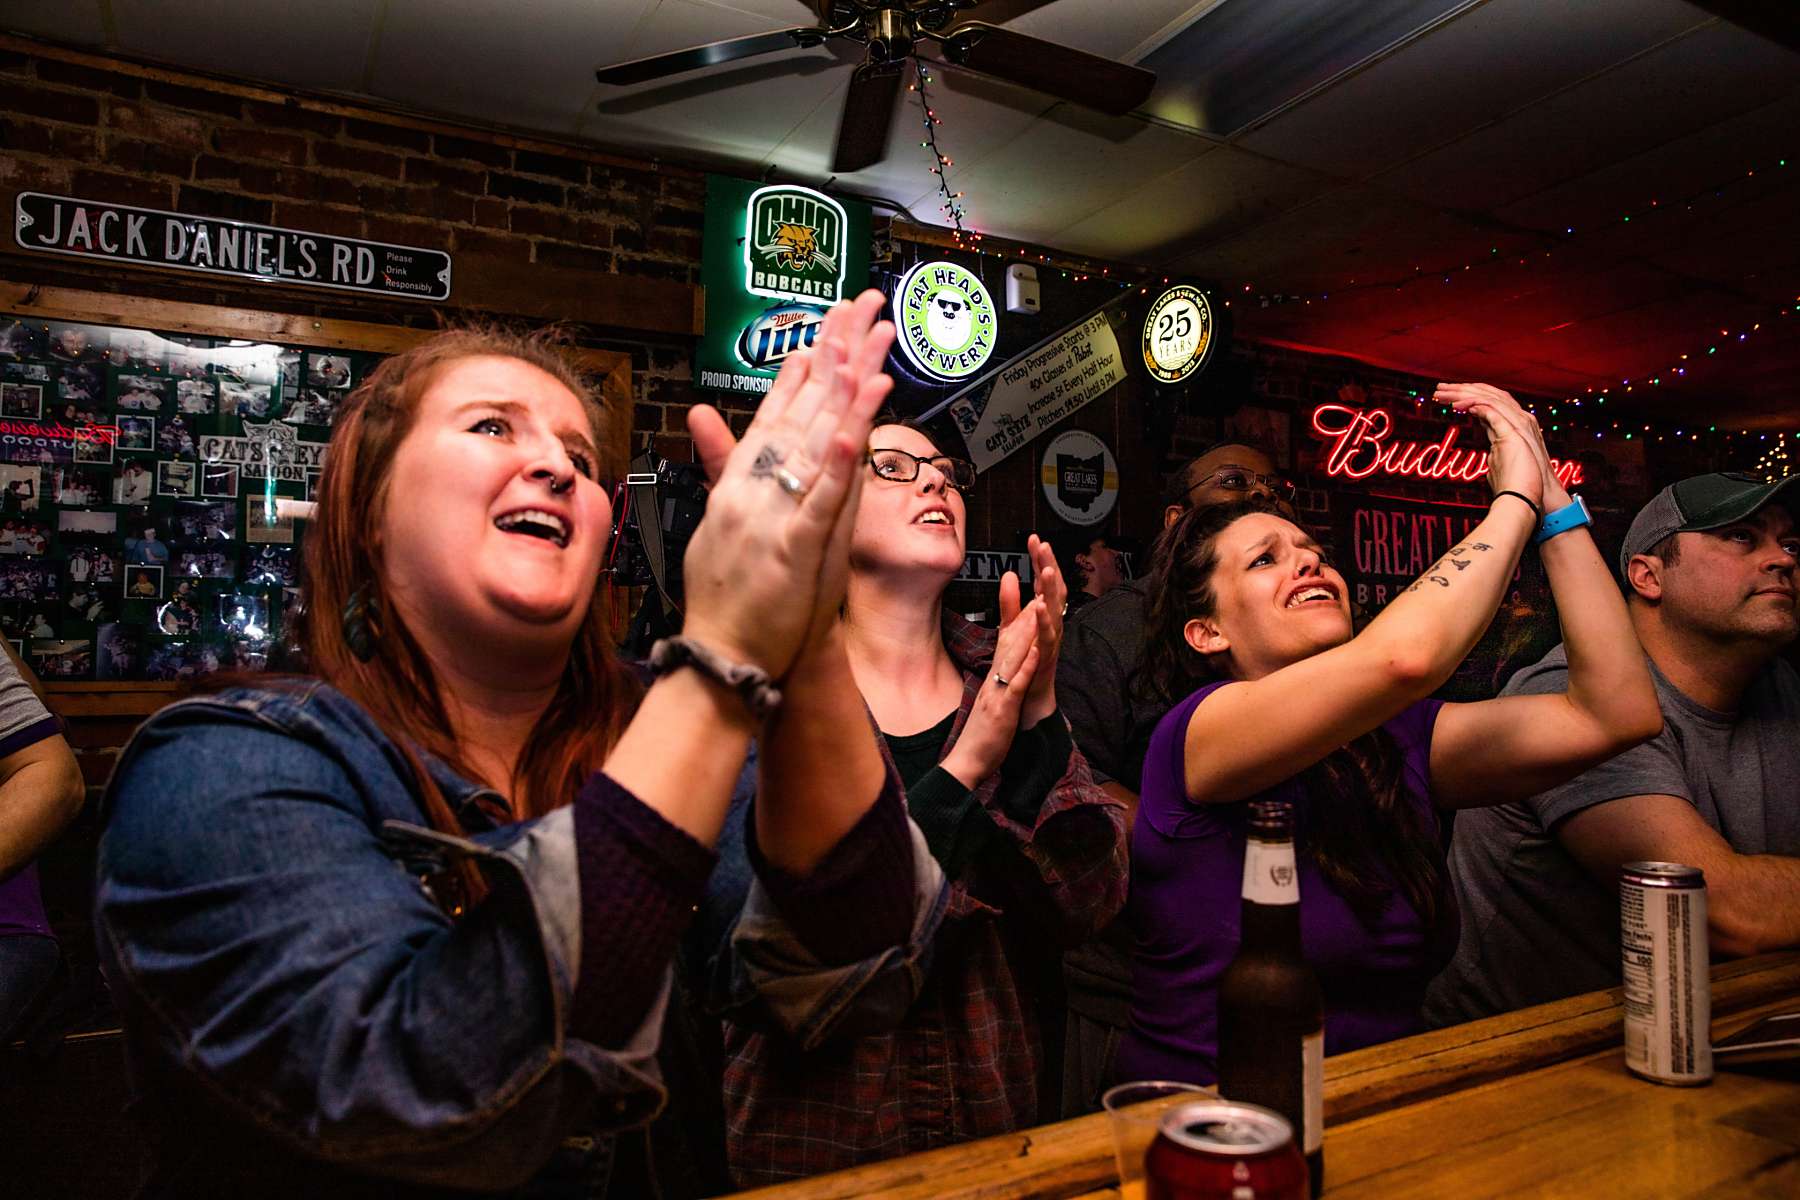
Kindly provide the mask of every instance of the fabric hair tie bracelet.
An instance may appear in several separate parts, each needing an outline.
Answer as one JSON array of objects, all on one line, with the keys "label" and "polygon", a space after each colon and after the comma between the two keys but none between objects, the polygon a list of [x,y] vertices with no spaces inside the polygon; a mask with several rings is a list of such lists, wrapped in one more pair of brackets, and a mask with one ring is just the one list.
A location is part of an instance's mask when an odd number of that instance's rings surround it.
[{"label": "fabric hair tie bracelet", "polygon": [[763,720],[780,706],[782,695],[767,672],[754,665],[730,662],[706,646],[689,638],[677,636],[659,640],[653,645],[647,662],[653,675],[662,676],[682,667],[690,667],[736,693],[755,717]]}]

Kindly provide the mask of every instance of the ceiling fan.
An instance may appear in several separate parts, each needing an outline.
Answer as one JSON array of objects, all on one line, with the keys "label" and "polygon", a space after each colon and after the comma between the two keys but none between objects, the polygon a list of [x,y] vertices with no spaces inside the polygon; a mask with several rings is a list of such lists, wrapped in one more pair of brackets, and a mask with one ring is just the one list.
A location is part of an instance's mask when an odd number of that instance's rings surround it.
[{"label": "ceiling fan", "polygon": [[630,85],[793,47],[813,47],[837,38],[866,45],[864,61],[855,68],[841,118],[832,171],[841,174],[862,170],[883,158],[905,64],[920,42],[934,42],[945,62],[1113,115],[1126,114],[1145,102],[1157,79],[1153,72],[1019,33],[988,22],[963,19],[964,13],[981,7],[1001,21],[1042,6],[1051,0],[808,0],[820,19],[818,25],[780,30],[713,43],[602,68],[595,73],[600,83]]}]

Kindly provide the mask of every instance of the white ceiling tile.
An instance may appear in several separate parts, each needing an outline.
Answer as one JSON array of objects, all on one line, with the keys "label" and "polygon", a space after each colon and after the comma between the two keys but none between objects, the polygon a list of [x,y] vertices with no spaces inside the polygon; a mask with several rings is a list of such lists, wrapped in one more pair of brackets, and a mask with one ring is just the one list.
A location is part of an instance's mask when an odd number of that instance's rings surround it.
[{"label": "white ceiling tile", "polygon": [[1377,178],[1381,186],[1445,207],[1487,211],[1614,162],[1643,153],[1792,93],[1800,84],[1800,54],[1722,22],[1707,27],[1521,111]]},{"label": "white ceiling tile", "polygon": [[[1129,61],[1124,57],[1182,17],[1211,6],[1190,0],[1058,0],[1006,23],[1009,29],[1054,42],[1068,45],[1114,60]],[[980,6],[967,13],[970,20],[983,20]]]},{"label": "white ceiling tile", "polygon": [[[1598,222],[1611,222],[1654,201],[1671,207],[1695,201],[1692,220],[1706,222],[1720,209],[1711,193],[1725,183],[1735,195],[1747,171],[1769,171],[1786,154],[1794,130],[1800,129],[1800,92],[1799,88],[1784,98],[1705,127],[1640,154],[1613,162],[1495,210],[1495,216],[1507,225],[1556,231],[1572,227],[1585,233]],[[1800,167],[1800,155],[1788,161]],[[1798,171],[1791,186],[1800,186]],[[1723,197],[1730,204],[1736,196]]]},{"label": "white ceiling tile", "polygon": [[1213,143],[1182,132],[1128,118],[1113,118],[1061,103],[1016,138],[953,177],[973,215],[988,214],[981,228],[1002,236],[1042,242],[1116,201],[1117,197],[1147,185],[1213,148]]},{"label": "white ceiling tile", "polygon": [[112,0],[111,7],[120,50],[131,55],[210,70],[238,70],[260,79],[323,91],[347,92],[358,90],[365,75],[379,0],[312,0],[304,5],[239,0],[184,0],[176,5],[164,0]]},{"label": "white ceiling tile", "polygon": [[[579,124],[581,136],[607,144],[648,149],[661,154],[687,152],[737,164],[742,173],[752,173],[782,141],[823,107],[836,105],[861,48],[833,43],[808,49],[793,48],[630,87],[601,86]],[[608,61],[622,61],[683,48],[712,38],[722,39],[768,31],[767,19],[676,0],[665,0],[645,18],[632,47]]]},{"label": "white ceiling tile", "polygon": [[1601,4],[1545,4],[1538,0],[1493,0],[1412,41],[1399,50],[1342,79],[1239,139],[1242,144],[1261,153],[1351,178],[1362,178],[1456,138],[1710,19],[1684,0],[1609,0]]},{"label": "white ceiling tile", "polygon": [[[1000,152],[1032,125],[1037,115],[1055,104],[1050,98],[966,72],[940,69],[932,72],[931,103],[941,122],[936,128],[940,148],[953,162],[948,179],[959,188],[978,165]],[[939,215],[936,202],[923,203],[938,193],[928,149],[922,147],[924,112],[918,95],[902,88],[882,162],[841,179],[852,189],[886,196],[907,206],[918,219],[935,222]],[[820,180],[829,177],[850,69],[847,65],[836,76],[835,90],[765,155],[762,165]],[[984,219],[973,191],[965,199],[974,218]]]},{"label": "white ceiling tile", "polygon": [[102,11],[104,0],[0,0],[0,30],[33,36],[47,40],[85,46],[101,46],[105,41],[106,34]]},{"label": "white ceiling tile", "polygon": [[531,5],[507,8],[481,0],[388,0],[370,91],[381,98],[434,111],[449,112],[489,124],[529,128],[562,135],[572,133],[597,86],[592,73],[599,65],[630,56],[634,33],[651,0],[596,5],[583,0],[532,0]]},{"label": "white ceiling tile", "polygon": [[1186,164],[1122,191],[1122,197],[1054,235],[1053,244],[1077,244],[1090,248],[1085,252],[1155,266],[1267,219],[1323,191],[1330,183],[1312,173],[1226,146],[1206,152]]}]

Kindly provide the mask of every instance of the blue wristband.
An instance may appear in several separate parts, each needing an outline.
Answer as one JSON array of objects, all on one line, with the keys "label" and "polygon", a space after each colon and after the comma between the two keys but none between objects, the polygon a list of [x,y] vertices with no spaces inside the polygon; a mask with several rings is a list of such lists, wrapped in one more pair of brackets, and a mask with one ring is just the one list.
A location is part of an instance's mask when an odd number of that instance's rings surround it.
[{"label": "blue wristband", "polygon": [[1591,515],[1580,495],[1571,496],[1571,503],[1543,517],[1534,539],[1535,543],[1540,544],[1555,536],[1592,523]]}]

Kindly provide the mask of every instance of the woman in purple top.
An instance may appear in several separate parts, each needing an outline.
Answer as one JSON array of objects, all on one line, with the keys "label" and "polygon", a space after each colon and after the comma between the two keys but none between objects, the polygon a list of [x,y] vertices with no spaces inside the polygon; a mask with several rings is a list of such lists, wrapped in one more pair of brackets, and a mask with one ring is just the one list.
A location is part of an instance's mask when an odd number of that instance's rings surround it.
[{"label": "woman in purple top", "polygon": [[1458,927],[1434,809],[1493,804],[1529,795],[1655,734],[1662,723],[1654,691],[1617,588],[1585,527],[1544,539],[1541,549],[1572,658],[1568,693],[1452,705],[1430,700],[1488,625],[1541,518],[1572,505],[1552,471],[1536,422],[1504,391],[1481,384],[1444,384],[1434,399],[1483,420],[1490,440],[1491,512],[1356,636],[1344,581],[1306,532],[1255,500],[1187,513],[1158,548],[1145,668],[1148,684],[1177,702],[1150,741],[1133,843],[1129,909],[1135,952],[1133,1012],[1117,1061],[1120,1078],[1216,1079],[1216,987],[1237,949],[1247,803],[1256,796],[1289,799],[1296,805],[1303,951],[1318,973],[1326,1008],[1326,1052],[1336,1053],[1415,1032],[1425,984],[1453,953]]}]

